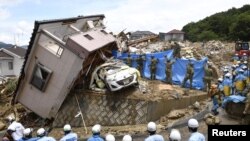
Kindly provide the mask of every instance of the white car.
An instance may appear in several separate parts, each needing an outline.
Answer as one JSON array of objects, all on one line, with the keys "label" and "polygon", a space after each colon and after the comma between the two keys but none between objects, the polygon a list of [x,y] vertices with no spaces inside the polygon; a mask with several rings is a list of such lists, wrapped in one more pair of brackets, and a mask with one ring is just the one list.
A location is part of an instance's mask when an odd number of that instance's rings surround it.
[{"label": "white car", "polygon": [[[112,60],[110,63],[110,61],[103,64],[95,69],[94,73],[94,77],[92,73],[92,78],[95,78],[95,81],[98,82],[102,81],[110,91],[116,91],[121,89],[138,83],[138,77],[140,77],[140,74],[138,70],[134,68],[130,67],[124,63],[119,60]],[[92,84],[94,81],[91,80]],[[96,85],[99,86],[100,88],[100,85]]]}]

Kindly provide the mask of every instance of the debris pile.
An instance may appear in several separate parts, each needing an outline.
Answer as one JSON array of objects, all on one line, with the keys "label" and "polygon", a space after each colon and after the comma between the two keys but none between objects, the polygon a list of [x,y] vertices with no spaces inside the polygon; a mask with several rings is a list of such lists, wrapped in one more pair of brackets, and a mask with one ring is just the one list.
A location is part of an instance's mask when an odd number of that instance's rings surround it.
[{"label": "debris pile", "polygon": [[206,114],[204,117],[204,121],[205,121],[207,125],[219,125],[221,123],[221,119],[219,117],[215,116],[210,113]]}]

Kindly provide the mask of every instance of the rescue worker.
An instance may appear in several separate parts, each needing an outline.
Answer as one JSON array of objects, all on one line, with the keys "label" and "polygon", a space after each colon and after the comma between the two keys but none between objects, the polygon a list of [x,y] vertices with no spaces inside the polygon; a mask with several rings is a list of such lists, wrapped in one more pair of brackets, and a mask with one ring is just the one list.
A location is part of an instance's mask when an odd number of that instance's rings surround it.
[{"label": "rescue worker", "polygon": [[76,133],[73,133],[70,125],[68,124],[64,125],[64,129],[63,127],[64,131],[64,137],[61,138],[60,141],[77,141],[78,138]]},{"label": "rescue worker", "polygon": [[224,79],[226,74],[230,72],[229,71],[226,67],[223,71],[223,79]]},{"label": "rescue worker", "polygon": [[230,95],[231,95],[232,90],[231,90],[233,85],[232,82],[231,78],[230,80],[231,75],[232,74],[228,73],[224,76],[226,77],[224,78],[222,83],[223,87],[223,92],[226,97]]},{"label": "rescue worker", "polygon": [[178,129],[172,129],[169,136],[169,141],[181,141],[181,135]]},{"label": "rescue worker", "polygon": [[181,58],[181,57],[180,53],[181,49],[180,45],[176,42],[173,43],[175,44],[173,54],[174,58]]},{"label": "rescue worker", "polygon": [[175,61],[171,61],[171,60],[166,57],[168,56],[165,56],[166,60],[165,65],[166,63],[165,75],[166,73],[166,81],[167,83],[172,85],[172,65],[174,62]]},{"label": "rescue worker", "polygon": [[203,79],[204,85],[204,89],[205,93],[211,86],[211,82],[213,77],[213,71],[211,67],[211,64],[208,64],[207,68],[206,66],[204,66],[205,74]]},{"label": "rescue worker", "polygon": [[131,56],[129,52],[127,58],[125,58],[125,61],[128,66],[132,67],[132,63],[133,59],[132,60]]},{"label": "rescue worker", "polygon": [[219,94],[221,98],[222,100],[224,96],[223,89],[223,83],[222,85],[223,79],[221,78],[219,78],[217,83],[217,87]]},{"label": "rescue worker", "polygon": [[139,58],[136,58],[137,65],[137,69],[138,69],[141,75],[142,77],[144,73],[143,72],[144,64],[143,66],[145,59],[146,61],[145,56],[146,55],[141,55],[141,54],[137,57]]},{"label": "rescue worker", "polygon": [[156,73],[157,67],[158,59],[157,59],[153,56],[151,56],[151,61],[150,68],[151,76],[151,80],[155,80],[156,78]]},{"label": "rescue worker", "polygon": [[149,122],[147,126],[147,132],[149,133],[149,137],[148,137],[143,141],[164,141],[164,139],[162,135],[156,134],[156,128],[157,128],[155,123],[153,122]]},{"label": "rescue worker", "polygon": [[184,79],[182,83],[182,87],[184,87],[186,84],[187,80],[190,80],[190,89],[192,89],[192,84],[194,72],[193,63],[190,62],[187,67],[186,74]]},{"label": "rescue worker", "polygon": [[223,93],[224,95],[222,104],[222,108],[225,108],[225,104],[226,104],[228,100],[228,96],[230,96],[230,95],[235,93],[231,90],[233,89],[232,86],[233,88],[233,83],[230,77],[232,76],[230,75],[232,74],[228,73],[224,76],[226,77],[224,78],[222,83],[223,87]]},{"label": "rescue worker", "polygon": [[250,104],[250,92],[248,92],[248,94],[246,96],[245,107],[243,113],[243,115],[246,115],[249,110]]},{"label": "rescue worker", "polygon": [[44,128],[41,128],[37,130],[37,136],[40,138],[36,141],[57,141],[52,137],[50,137],[46,135],[46,132]]},{"label": "rescue worker", "polygon": [[115,141],[115,137],[111,134],[109,134],[105,137],[105,141]]},{"label": "rescue worker", "polygon": [[10,116],[7,118],[10,124],[7,129],[7,133],[12,137],[14,141],[16,141],[20,140],[23,136],[23,132],[25,128],[24,128],[22,124],[16,121],[15,122],[15,117]]},{"label": "rescue worker", "polygon": [[214,84],[212,85],[211,86],[211,87],[209,91],[211,98],[213,102],[213,106],[211,111],[212,111],[214,115],[217,115],[219,113],[217,109],[218,109],[221,104],[221,98],[218,88],[217,90],[217,86]]},{"label": "rescue worker", "polygon": [[189,119],[188,124],[188,128],[190,133],[191,131],[191,135],[188,140],[189,141],[205,141],[205,136],[197,131],[199,126],[199,124],[197,120],[195,119]]},{"label": "rescue worker", "polygon": [[247,83],[246,84],[247,80],[246,76],[244,76],[244,72],[241,68],[239,71],[239,73],[236,77],[234,83],[234,85],[236,93],[234,94],[242,94],[242,93],[245,88]]},{"label": "rescue worker", "polygon": [[36,141],[40,138],[37,137],[34,137],[33,139],[32,135],[33,129],[29,128],[25,128],[27,129],[24,129],[23,134],[24,136],[18,141]]},{"label": "rescue worker", "polygon": [[240,59],[239,55],[237,53],[232,57],[233,63],[233,64],[237,64],[237,61],[241,60]]},{"label": "rescue worker", "polygon": [[93,126],[92,129],[92,135],[93,133],[92,137],[91,137],[86,141],[104,141],[104,139],[100,136],[101,126],[102,125],[97,124]]},{"label": "rescue worker", "polygon": [[121,140],[124,141],[132,141],[132,137],[129,135],[124,135],[123,139]]}]

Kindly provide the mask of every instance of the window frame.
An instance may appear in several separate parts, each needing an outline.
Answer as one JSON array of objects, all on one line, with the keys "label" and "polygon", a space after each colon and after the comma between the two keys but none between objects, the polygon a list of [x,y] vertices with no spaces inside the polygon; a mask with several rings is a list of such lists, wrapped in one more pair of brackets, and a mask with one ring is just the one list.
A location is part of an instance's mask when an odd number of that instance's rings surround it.
[{"label": "window frame", "polygon": [[13,62],[8,62],[8,66],[9,70],[13,70],[14,68],[13,64],[14,66]]},{"label": "window frame", "polygon": [[[52,74],[52,71],[43,65],[39,63],[36,63],[34,67],[30,81],[30,84],[42,92],[45,92],[46,89]],[[45,81],[44,82],[43,86],[41,88],[34,84],[33,83],[35,82],[33,82],[35,78],[33,77],[36,77],[36,74],[35,74],[37,70],[38,69],[40,68],[40,69],[45,71],[49,74],[48,75]]]}]

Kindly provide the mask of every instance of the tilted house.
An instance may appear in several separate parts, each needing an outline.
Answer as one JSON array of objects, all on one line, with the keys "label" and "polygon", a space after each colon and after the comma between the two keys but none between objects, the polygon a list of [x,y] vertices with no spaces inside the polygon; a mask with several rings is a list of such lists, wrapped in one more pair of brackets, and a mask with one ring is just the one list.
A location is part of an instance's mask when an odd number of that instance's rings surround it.
[{"label": "tilted house", "polygon": [[24,57],[26,52],[26,49],[21,47],[13,46],[14,47],[5,48],[1,48],[0,51],[0,75],[4,77],[14,76],[19,76],[20,72],[21,69],[24,61]]},{"label": "tilted house", "polygon": [[30,41],[22,70],[15,93],[14,98],[15,101],[20,103],[41,117],[49,119],[55,117],[61,105],[71,89],[78,85],[83,85],[87,78],[86,75],[93,65],[97,65],[104,62],[105,57],[111,57],[111,50],[115,48],[116,46],[115,38],[104,30],[104,26],[102,23],[105,15],[93,15],[91,16],[82,16],[65,19],[42,21],[36,21],[31,39]]}]

